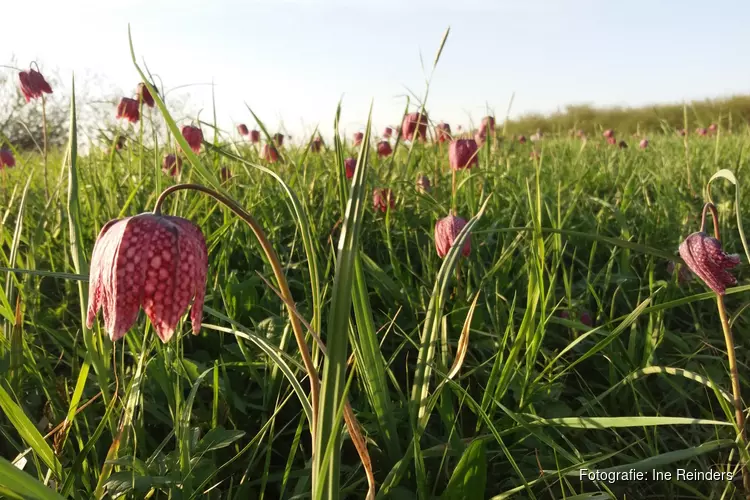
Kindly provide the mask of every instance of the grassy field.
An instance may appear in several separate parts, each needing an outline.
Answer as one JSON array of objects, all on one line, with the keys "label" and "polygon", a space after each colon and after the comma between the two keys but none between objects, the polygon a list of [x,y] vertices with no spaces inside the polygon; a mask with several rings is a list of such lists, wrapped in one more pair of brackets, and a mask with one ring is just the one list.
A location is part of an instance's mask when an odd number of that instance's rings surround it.
[{"label": "grassy field", "polygon": [[[698,229],[709,178],[726,168],[741,181],[737,187],[722,176],[711,183],[725,251],[742,255],[737,285],[725,295],[743,384],[747,376],[746,264],[738,218],[750,208],[736,193],[747,173],[747,133],[680,137],[674,132],[651,137],[647,149],[610,147],[599,134],[586,140],[550,136],[535,144],[492,138],[480,149],[478,168],[456,171],[455,213],[470,221],[471,255],[462,258],[459,245],[442,260],[435,252],[434,227],[451,210],[453,181],[445,144],[394,141],[394,155],[379,159],[368,134],[363,149],[340,137],[316,154],[305,145],[281,148],[282,161],[269,164],[233,131],[221,131],[203,123],[205,141],[198,156],[189,152],[177,178],[162,173],[162,157],[176,146],[153,143],[148,119],[166,120],[182,149],[188,145],[158,103],[139,125],[128,127],[125,148],[104,147],[79,156],[74,132],[67,150],[50,152],[46,184],[42,156],[17,151],[17,166],[1,170],[0,295],[3,331],[0,343],[0,493],[10,498],[266,498],[366,498],[370,468],[377,498],[411,499],[452,498],[735,498],[742,490],[727,354],[715,296],[696,278],[682,283],[669,269],[681,240]],[[106,221],[151,211],[160,192],[180,182],[212,186],[251,213],[277,255],[284,280],[280,280],[254,232],[228,209],[204,194],[184,189],[167,196],[163,212],[193,220],[205,234],[209,258],[203,326],[197,337],[183,320],[172,342],[162,344],[143,314],[122,341],[109,342],[100,316],[91,331],[85,327],[88,269],[95,238]],[[311,428],[311,384],[294,337],[300,324],[322,380],[317,428]],[[579,471],[646,471],[645,480],[581,480]],[[732,481],[676,478],[678,469],[735,473]],[[385,213],[372,209],[372,189],[390,187],[396,204]],[[343,425],[345,393],[362,436]],[[360,156],[353,180],[344,178],[344,158]],[[429,176],[433,190],[422,194],[414,182],[420,173]],[[363,465],[356,445],[364,443],[372,464]],[[313,331],[327,344],[327,356],[315,347]],[[652,479],[652,470],[672,473],[672,481]],[[295,305],[279,298],[286,281]],[[219,180],[222,167],[232,172],[230,180]]]}]

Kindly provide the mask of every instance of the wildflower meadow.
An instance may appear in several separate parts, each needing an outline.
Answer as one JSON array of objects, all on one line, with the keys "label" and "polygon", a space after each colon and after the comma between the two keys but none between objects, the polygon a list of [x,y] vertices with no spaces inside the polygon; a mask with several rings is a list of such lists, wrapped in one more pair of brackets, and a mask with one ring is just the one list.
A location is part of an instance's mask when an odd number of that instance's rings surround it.
[{"label": "wildflower meadow", "polygon": [[[162,85],[142,62],[137,40],[130,40],[133,89],[110,108],[118,126],[83,152],[74,74],[70,76],[64,145],[48,140],[47,101],[61,92],[36,63],[0,68],[13,79],[25,106],[38,108],[40,135],[24,148],[0,132],[0,497],[16,499],[506,499],[750,499],[746,422],[750,327],[746,319],[750,251],[741,221],[750,210],[746,195],[750,133],[745,118],[683,106],[678,121],[630,127],[607,121],[554,126],[489,114],[474,124],[447,123],[430,113],[429,81],[387,128],[377,129],[365,115],[363,129],[344,134],[339,127],[343,101],[311,135],[299,138],[268,128],[249,103],[232,129],[220,128],[209,112],[178,117]],[[449,34],[447,30],[430,65],[437,66]]]}]

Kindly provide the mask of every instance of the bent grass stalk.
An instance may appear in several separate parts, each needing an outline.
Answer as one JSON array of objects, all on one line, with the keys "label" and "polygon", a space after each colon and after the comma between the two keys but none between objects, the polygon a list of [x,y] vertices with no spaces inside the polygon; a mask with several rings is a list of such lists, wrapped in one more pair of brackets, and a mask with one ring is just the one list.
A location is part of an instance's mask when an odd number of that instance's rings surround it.
[{"label": "bent grass stalk", "polygon": [[[744,449],[747,445],[747,439],[745,419],[743,408],[740,381],[737,363],[734,340],[722,294],[716,294],[717,306],[722,326],[727,352],[727,358],[729,366],[733,397],[733,404],[735,411],[736,424],[738,431],[739,446]],[[711,212],[714,230],[714,237],[721,242],[717,209],[713,203],[708,203],[703,207],[700,232],[705,232],[707,210]],[[743,482],[746,498],[750,499],[750,472],[747,467],[747,463],[741,463]],[[740,453],[740,462],[744,462],[744,453]]]}]

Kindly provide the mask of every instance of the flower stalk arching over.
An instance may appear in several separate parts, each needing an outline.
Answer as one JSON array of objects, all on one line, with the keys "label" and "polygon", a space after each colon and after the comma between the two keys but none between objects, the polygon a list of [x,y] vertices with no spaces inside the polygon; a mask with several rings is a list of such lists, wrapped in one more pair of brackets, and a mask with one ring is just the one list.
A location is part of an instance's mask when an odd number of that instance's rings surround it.
[{"label": "flower stalk arching over", "polygon": [[[170,194],[180,190],[193,190],[206,194],[228,208],[251,228],[270,263],[279,288],[280,295],[287,308],[292,328],[310,385],[310,395],[312,411],[312,420],[310,424],[310,430],[312,437],[312,443],[316,443],[316,438],[320,401],[320,380],[308,346],[306,341],[302,323],[299,316],[279,258],[262,228],[250,213],[233,200],[207,187],[197,184],[176,184],[164,190],[157,199],[154,208],[154,214],[160,215],[162,206],[166,197]],[[367,473],[369,486],[368,499],[375,499],[375,484],[370,458],[365,441],[361,434],[359,424],[347,398],[344,405],[344,419],[363,465]],[[325,347],[317,335],[313,335],[316,341],[320,342],[320,349],[325,355]],[[314,489],[319,481],[313,470],[312,484]],[[313,444],[312,454],[319,453],[324,450],[317,450]]]},{"label": "flower stalk arching over", "polygon": [[[724,301],[725,287],[736,284],[736,278],[727,271],[740,263],[739,255],[727,255],[723,250],[721,244],[717,209],[715,205],[709,202],[704,205],[702,213],[701,224],[699,232],[690,234],[680,246],[679,251],[681,256],[691,271],[700,277],[716,294],[717,306],[724,335],[733,393],[733,404],[735,411],[736,425],[738,429],[739,446],[747,447],[747,438],[746,427],[734,341]],[[747,464],[740,458],[745,493],[750,499],[750,472]],[[710,237],[705,233],[706,215],[711,212],[714,231],[714,238]]]}]

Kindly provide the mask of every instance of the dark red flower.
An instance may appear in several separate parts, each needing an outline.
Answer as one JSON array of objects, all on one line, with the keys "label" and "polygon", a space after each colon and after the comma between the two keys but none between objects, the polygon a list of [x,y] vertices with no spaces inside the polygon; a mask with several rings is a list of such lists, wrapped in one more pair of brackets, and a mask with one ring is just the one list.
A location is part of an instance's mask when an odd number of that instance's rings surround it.
[{"label": "dark red flower", "polygon": [[421,193],[426,193],[431,191],[431,183],[428,177],[424,175],[418,175],[416,183],[417,189]]},{"label": "dark red flower", "polygon": [[280,133],[278,133],[273,136],[273,139],[277,147],[282,147],[283,145],[284,139],[284,135]]},{"label": "dark red flower", "polygon": [[9,149],[4,148],[0,148],[0,169],[6,168],[10,168],[14,167],[16,163],[14,157],[12,153]]},{"label": "dark red flower", "polygon": [[384,141],[379,142],[377,146],[378,156],[381,157],[386,157],[391,155],[392,153],[392,148],[389,142],[384,140]]},{"label": "dark red flower", "polygon": [[137,85],[137,96],[149,107],[153,109],[155,102],[146,85],[142,82]]},{"label": "dark red flower", "polygon": [[189,126],[183,126],[182,130],[182,134],[189,146],[192,151],[197,154],[199,153],[203,140],[203,135],[201,129],[197,127],[188,125]]},{"label": "dark red flower", "polygon": [[119,151],[119,150],[123,149],[125,145],[126,139],[124,136],[118,136],[115,142],[115,149]]},{"label": "dark red flower", "polygon": [[443,143],[452,140],[451,131],[450,125],[446,123],[442,122],[436,126],[436,138],[438,143]]},{"label": "dark red flower", "polygon": [[252,130],[251,132],[250,130],[250,142],[254,144],[256,144],[260,142],[260,131],[256,130]]},{"label": "dark red flower", "polygon": [[559,313],[559,317],[566,320],[569,319],[570,315],[568,311],[567,310],[563,310]]},{"label": "dark red flower", "polygon": [[709,236],[704,232],[695,232],[688,236],[679,248],[680,255],[690,270],[701,278],[707,286],[720,295],[724,295],[726,287],[735,285],[737,281],[735,277],[727,271],[737,266],[740,262],[740,255],[728,255],[723,251],[721,243],[716,239]]},{"label": "dark red flower", "polygon": [[182,161],[180,157],[179,157],[174,154],[168,154],[163,157],[162,166],[162,170],[164,173],[173,177],[177,176],[180,173],[182,165]]},{"label": "dark red flower", "polygon": [[684,136],[683,137],[687,135],[687,130],[683,128],[683,129],[680,130],[680,136]]},{"label": "dark red flower", "polygon": [[469,168],[471,168],[478,165],[478,146],[475,140],[471,139],[459,139],[452,141],[449,147],[449,161],[450,167],[454,170]]},{"label": "dark red flower", "polygon": [[390,127],[385,127],[383,134],[383,138],[388,139],[392,136],[393,129]]},{"label": "dark red flower", "polygon": [[317,135],[312,141],[310,145],[310,149],[314,152],[318,152],[322,149],[323,145],[323,141],[321,137]]},{"label": "dark red flower", "polygon": [[357,160],[354,158],[350,157],[345,159],[344,165],[345,167],[345,174],[347,179],[353,178],[355,171]]},{"label": "dark red flower", "polygon": [[[467,220],[452,214],[437,221],[435,227],[435,243],[438,256],[441,258],[445,257],[452,246],[461,230],[467,225]],[[469,256],[471,249],[470,234],[465,240],[462,249],[463,256]]]},{"label": "dark red flower", "polygon": [[621,149],[624,149],[628,147],[627,143],[623,140],[622,140],[618,143],[618,147]]},{"label": "dark red flower", "polygon": [[610,138],[614,138],[615,137],[614,130],[612,129],[608,129],[604,131],[603,136],[608,139]]},{"label": "dark red flower", "polygon": [[139,104],[137,100],[129,98],[124,97],[121,100],[117,108],[116,118],[118,119],[123,118],[127,119],[130,123],[137,123],[140,117]]},{"label": "dark red flower", "polygon": [[356,132],[353,137],[353,145],[356,146],[360,145],[363,139],[364,135],[362,132]]},{"label": "dark red flower", "polygon": [[581,313],[579,318],[581,323],[585,325],[585,326],[592,327],[593,325],[593,321],[592,317],[590,313],[586,311],[585,311]]},{"label": "dark red flower", "polygon": [[384,213],[386,212],[389,206],[392,210],[395,206],[395,202],[394,198],[390,189],[384,188],[375,188],[373,191],[373,207],[375,210],[379,210]]},{"label": "dark red flower", "polygon": [[518,142],[521,144],[525,144],[527,140],[525,136],[524,135],[520,135],[518,139]]},{"label": "dark red flower", "polygon": [[274,146],[268,144],[264,144],[261,150],[261,157],[270,163],[274,163],[278,161],[279,158],[278,151]]},{"label": "dark red flower", "polygon": [[189,220],[178,217],[145,213],[136,216],[110,221],[103,227],[95,243],[90,268],[90,283],[87,316],[87,326],[92,329],[98,310],[102,309],[106,329],[112,341],[120,340],[136,321],[140,307],[144,309],[162,342],[169,342],[178,322],[192,301],[191,319],[193,333],[197,334],[200,330],[208,264],[205,240],[199,228]]},{"label": "dark red flower", "polygon": [[20,87],[27,103],[33,98],[41,98],[43,93],[52,94],[52,89],[41,73],[31,68],[28,72],[22,70],[19,74]]},{"label": "dark red flower", "polygon": [[237,128],[239,133],[243,136],[247,136],[249,133],[249,131],[246,125],[244,124],[240,124]]},{"label": "dark red flower", "polygon": [[420,115],[420,112],[414,112],[406,115],[403,120],[402,125],[402,135],[405,140],[413,141],[416,135],[418,135],[420,141],[425,141],[426,137],[428,118],[426,113]]},{"label": "dark red flower", "polygon": [[223,183],[224,182],[225,182],[232,178],[232,174],[230,170],[226,167],[222,167],[220,171],[220,177]]}]

